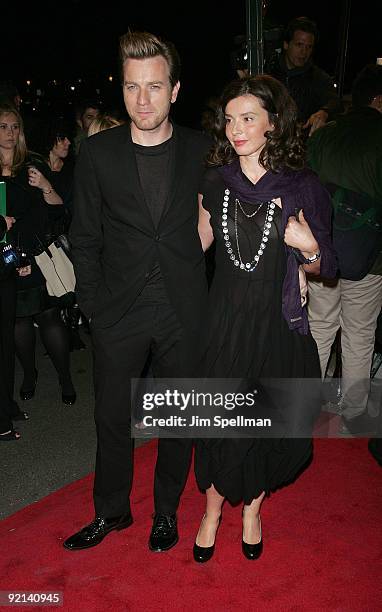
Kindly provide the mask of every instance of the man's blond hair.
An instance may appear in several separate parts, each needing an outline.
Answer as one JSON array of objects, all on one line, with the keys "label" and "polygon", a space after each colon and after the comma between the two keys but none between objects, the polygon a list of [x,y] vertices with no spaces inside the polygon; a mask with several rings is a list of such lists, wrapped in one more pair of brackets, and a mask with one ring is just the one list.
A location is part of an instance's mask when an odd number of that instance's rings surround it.
[{"label": "man's blond hair", "polygon": [[120,58],[122,66],[127,59],[144,59],[161,56],[165,59],[169,67],[170,86],[174,87],[179,80],[181,65],[179,56],[175,47],[171,42],[163,40],[153,34],[146,32],[132,32],[130,31],[120,37]]}]

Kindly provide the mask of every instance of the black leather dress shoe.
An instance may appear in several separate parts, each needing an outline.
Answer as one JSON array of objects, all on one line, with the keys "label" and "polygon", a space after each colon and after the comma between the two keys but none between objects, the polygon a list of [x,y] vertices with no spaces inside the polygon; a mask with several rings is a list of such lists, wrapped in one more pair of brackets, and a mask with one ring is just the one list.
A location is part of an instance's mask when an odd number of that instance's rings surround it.
[{"label": "black leather dress shoe", "polygon": [[261,522],[259,518],[260,524],[260,541],[255,544],[248,544],[242,538],[242,551],[245,557],[250,560],[254,560],[258,559],[261,555],[263,551],[263,543],[261,529]]},{"label": "black leather dress shoe", "polygon": [[89,548],[98,545],[104,538],[107,534],[114,530],[121,530],[130,526],[133,521],[131,514],[110,518],[96,517],[94,521],[67,539],[63,544],[64,548],[71,550],[79,550]]},{"label": "black leather dress shoe", "polygon": [[179,539],[178,535],[176,514],[168,515],[158,513],[154,515],[154,520],[149,542],[149,547],[151,551],[158,552],[166,551],[175,546]]}]

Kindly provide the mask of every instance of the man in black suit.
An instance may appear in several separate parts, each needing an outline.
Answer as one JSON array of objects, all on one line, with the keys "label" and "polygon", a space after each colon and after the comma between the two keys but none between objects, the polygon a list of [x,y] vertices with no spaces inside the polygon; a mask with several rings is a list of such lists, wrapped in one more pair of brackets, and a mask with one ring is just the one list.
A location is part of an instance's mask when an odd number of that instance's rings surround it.
[{"label": "man in black suit", "polygon": [[[197,193],[209,141],[203,134],[174,124],[169,119],[171,104],[176,101],[179,88],[180,59],[173,45],[149,33],[129,32],[120,38],[124,102],[132,123],[98,133],[83,142],[76,166],[74,212],[71,235],[77,284],[76,291],[80,308],[90,319],[94,355],[95,411],[98,444],[94,488],[95,520],[67,540],[63,545],[70,550],[87,548],[98,544],[111,530],[127,528],[132,522],[129,500],[132,478],[133,447],[130,428],[130,378],[139,378],[147,358],[151,354],[153,375],[161,377],[192,377],[198,356],[195,344],[207,290],[204,258],[197,230]],[[170,549],[178,540],[176,513],[180,496],[189,470],[192,442],[185,439],[160,439],[155,474],[155,515],[149,543],[150,550],[159,551]]]}]

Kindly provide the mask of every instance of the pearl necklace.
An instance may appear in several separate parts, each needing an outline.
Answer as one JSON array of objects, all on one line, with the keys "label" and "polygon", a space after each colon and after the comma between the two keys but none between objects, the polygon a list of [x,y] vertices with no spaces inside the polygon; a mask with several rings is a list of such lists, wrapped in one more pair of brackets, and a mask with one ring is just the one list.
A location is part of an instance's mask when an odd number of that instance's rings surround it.
[{"label": "pearl necklace", "polygon": [[[223,202],[222,217],[222,226],[223,236],[228,254],[234,265],[247,272],[253,272],[256,268],[260,259],[263,254],[267,244],[276,204],[271,200],[260,204],[254,213],[248,214],[244,211],[240,202],[236,197],[235,202],[235,213],[234,222],[237,257],[233,251],[229,236],[228,223],[228,204],[230,193],[230,189],[225,189],[225,193]],[[267,204],[265,219],[260,245],[256,255],[250,262],[243,262],[241,255],[239,241],[237,215],[239,206],[246,218],[252,218],[257,214],[264,204]]]}]

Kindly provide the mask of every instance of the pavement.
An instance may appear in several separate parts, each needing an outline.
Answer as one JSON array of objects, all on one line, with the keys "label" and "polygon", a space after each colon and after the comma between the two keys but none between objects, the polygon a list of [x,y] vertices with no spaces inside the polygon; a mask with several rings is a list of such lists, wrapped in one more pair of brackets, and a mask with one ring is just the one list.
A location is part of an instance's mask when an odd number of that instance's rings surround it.
[{"label": "pavement", "polygon": [[[96,435],[93,417],[94,397],[92,379],[92,357],[89,335],[81,329],[80,334],[86,346],[85,350],[71,352],[71,367],[73,380],[77,395],[77,401],[72,407],[61,403],[61,393],[56,372],[50,359],[46,354],[37,329],[36,366],[39,372],[35,396],[31,400],[23,402],[19,398],[19,390],[22,380],[22,374],[20,366],[16,358],[15,398],[21,409],[27,411],[30,417],[27,422],[16,422],[15,427],[21,434],[21,438],[16,441],[0,443],[0,520],[66,485],[85,476],[94,471],[96,447]],[[145,442],[136,440],[136,446]]]}]

